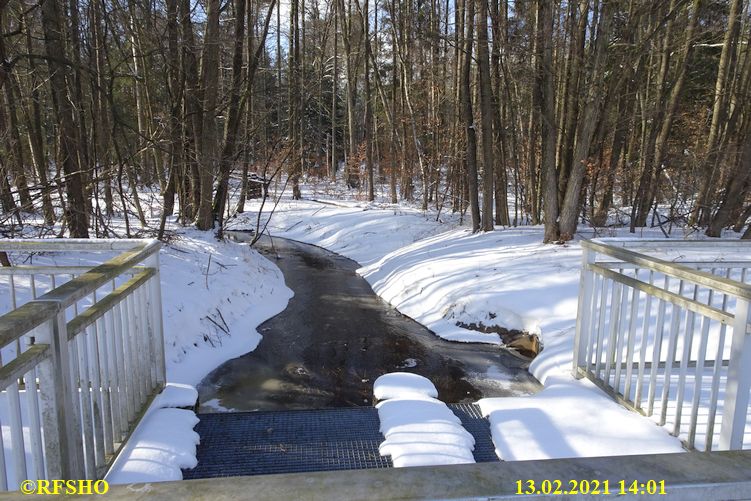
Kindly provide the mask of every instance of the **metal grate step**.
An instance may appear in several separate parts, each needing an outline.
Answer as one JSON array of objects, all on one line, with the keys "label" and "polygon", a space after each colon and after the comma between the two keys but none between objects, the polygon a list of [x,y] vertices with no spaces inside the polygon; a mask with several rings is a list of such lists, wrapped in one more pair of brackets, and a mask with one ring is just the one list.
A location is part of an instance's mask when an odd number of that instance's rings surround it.
[{"label": "metal grate step", "polygon": [[[384,438],[379,431],[379,420],[377,410],[371,407],[332,408],[332,409],[199,414],[201,422],[195,427],[202,439],[197,452],[198,466],[191,470],[184,470],[184,479],[190,479],[231,476],[342,470],[392,467],[390,458],[379,456],[378,447]],[[487,422],[479,413],[479,408],[472,404],[452,404],[448,406],[462,419],[464,427],[476,438],[475,457],[477,462],[497,461]]]}]

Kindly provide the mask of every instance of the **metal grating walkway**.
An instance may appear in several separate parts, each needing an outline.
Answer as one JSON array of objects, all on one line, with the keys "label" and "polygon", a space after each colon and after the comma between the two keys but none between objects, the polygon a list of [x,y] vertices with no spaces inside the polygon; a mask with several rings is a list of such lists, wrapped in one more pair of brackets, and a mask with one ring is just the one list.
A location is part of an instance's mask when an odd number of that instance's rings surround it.
[{"label": "metal grating walkway", "polygon": [[[390,458],[379,456],[378,447],[384,438],[379,431],[379,421],[377,410],[371,406],[314,410],[269,411],[199,414],[201,420],[196,429],[202,439],[197,451],[198,467],[183,471],[185,479],[234,476],[376,468],[391,468]],[[462,420],[463,425],[476,439],[474,455],[477,462],[497,461],[487,422],[479,413],[479,408],[472,404],[449,404],[450,409]]]}]

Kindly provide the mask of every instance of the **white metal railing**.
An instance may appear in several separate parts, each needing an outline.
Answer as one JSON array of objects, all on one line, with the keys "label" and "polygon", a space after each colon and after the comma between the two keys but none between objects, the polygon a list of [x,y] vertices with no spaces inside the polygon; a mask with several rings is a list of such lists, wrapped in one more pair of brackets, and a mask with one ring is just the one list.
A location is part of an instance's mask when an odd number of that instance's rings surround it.
[{"label": "white metal railing", "polygon": [[654,419],[691,448],[707,450],[751,448],[751,423],[748,418],[749,392],[751,381],[751,312],[748,305],[751,300],[751,243],[740,241],[647,241],[631,239],[601,239],[583,242],[582,272],[574,349],[573,373],[577,377],[586,377],[622,404]]},{"label": "white metal railing", "polygon": [[[155,396],[165,385],[165,371],[159,267],[159,242],[155,240],[0,240],[0,251],[42,254],[43,265],[0,267],[0,284],[5,283],[10,310],[0,317],[0,352],[2,359],[0,370],[0,425],[0,490],[14,490],[24,479],[92,479],[101,478]],[[67,262],[73,257],[84,256],[89,265],[56,266],[51,256],[63,256]],[[102,263],[101,253],[120,253]]]}]

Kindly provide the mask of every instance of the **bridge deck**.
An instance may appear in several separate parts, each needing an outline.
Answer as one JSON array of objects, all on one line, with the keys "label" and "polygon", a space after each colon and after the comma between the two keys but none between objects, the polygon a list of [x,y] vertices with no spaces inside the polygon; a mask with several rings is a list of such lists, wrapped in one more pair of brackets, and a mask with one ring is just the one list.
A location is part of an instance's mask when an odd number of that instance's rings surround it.
[{"label": "bridge deck", "polygon": [[[377,410],[371,407],[353,407],[314,410],[271,411],[199,414],[201,421],[195,429],[202,438],[197,453],[198,465],[194,470],[184,470],[184,479],[234,476],[377,468],[391,468],[390,458],[379,456],[378,447],[384,437],[380,434]],[[449,404],[450,409],[462,420],[463,425],[476,439],[474,455],[477,462],[497,461],[487,422],[479,413],[479,408],[472,404]]]}]

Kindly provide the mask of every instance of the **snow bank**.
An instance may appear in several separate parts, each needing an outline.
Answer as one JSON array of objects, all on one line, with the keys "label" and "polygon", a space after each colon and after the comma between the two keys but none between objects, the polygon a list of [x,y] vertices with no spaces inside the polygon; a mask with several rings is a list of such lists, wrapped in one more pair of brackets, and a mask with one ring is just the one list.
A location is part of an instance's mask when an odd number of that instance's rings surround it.
[{"label": "snow bank", "polygon": [[197,465],[196,446],[200,441],[199,435],[192,429],[200,421],[193,411],[176,407],[194,407],[197,397],[197,391],[192,386],[168,383],[163,391],[154,399],[153,403],[107,474],[106,480],[113,484],[153,482],[158,481],[182,480],[182,468],[193,468]]},{"label": "snow bank", "polygon": [[685,452],[678,440],[644,417],[627,409],[607,398],[591,382],[584,380],[577,383],[561,378],[551,378],[543,391],[533,396],[523,397],[482,399],[478,402],[484,415],[490,420],[491,432],[498,457],[504,460],[528,460],[558,458],[669,453]]},{"label": "snow bank", "polygon": [[[274,235],[317,245],[352,259],[363,265],[372,263],[389,253],[427,237],[443,232],[456,225],[436,222],[434,217],[416,209],[400,206],[383,206],[375,204],[339,201],[332,202],[298,201],[283,199],[275,211],[267,229]],[[248,211],[234,219],[232,228],[255,228],[256,212],[260,206],[257,200],[248,204]],[[270,209],[267,203],[265,217]]]},{"label": "snow bank", "polygon": [[262,337],[255,329],[259,324],[284,310],[293,292],[285,286],[282,273],[275,265],[245,244],[216,241],[212,233],[185,229],[180,238],[164,248],[160,255],[167,370],[167,381],[196,385],[212,370],[225,361],[254,350]]},{"label": "snow bank", "polygon": [[474,437],[464,429],[459,418],[442,402],[433,397],[437,396],[437,392],[433,384],[426,378],[415,374],[398,372],[386,374],[378,378],[374,384],[374,396],[381,401],[376,405],[380,422],[380,430],[386,439],[379,445],[379,451],[382,456],[391,456],[394,467],[440,465],[473,463]]}]

